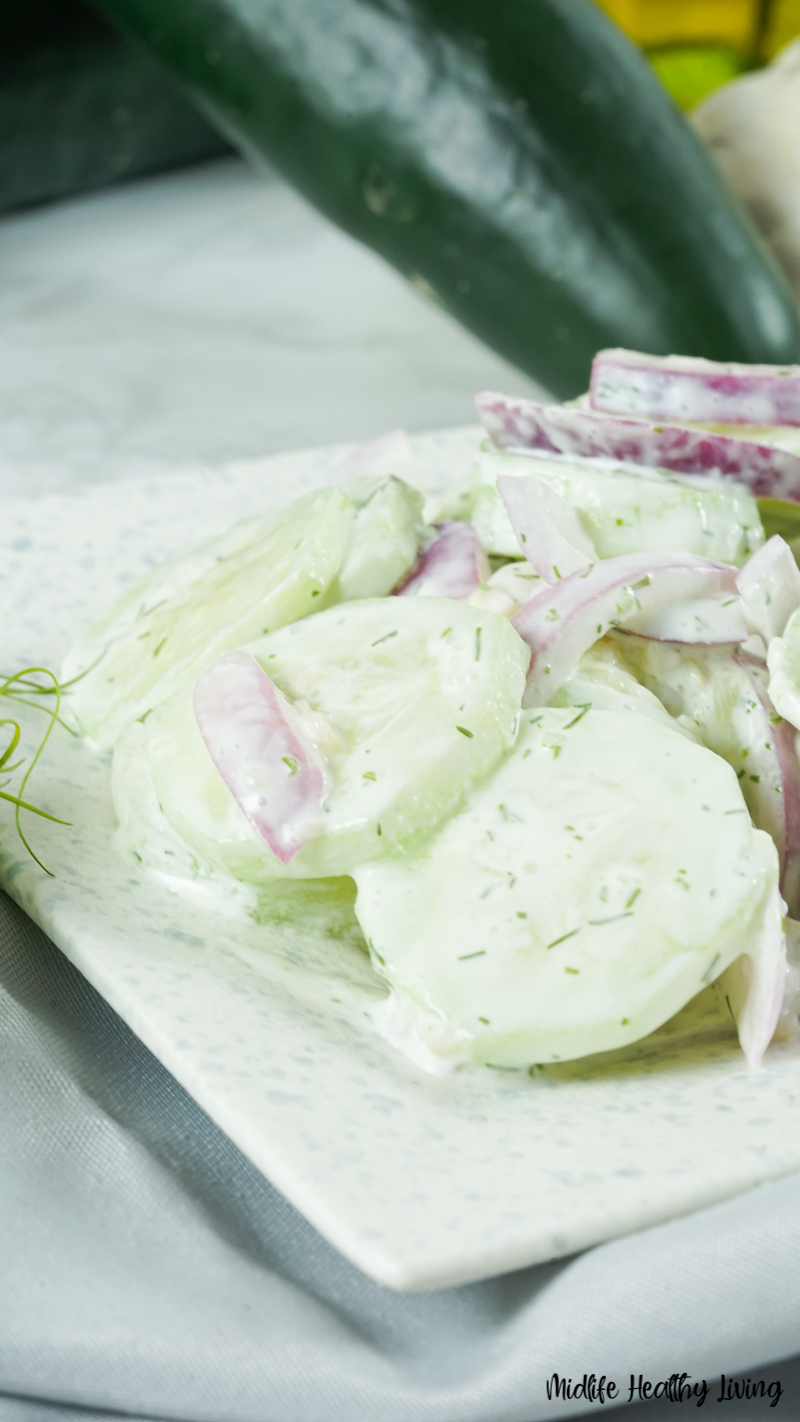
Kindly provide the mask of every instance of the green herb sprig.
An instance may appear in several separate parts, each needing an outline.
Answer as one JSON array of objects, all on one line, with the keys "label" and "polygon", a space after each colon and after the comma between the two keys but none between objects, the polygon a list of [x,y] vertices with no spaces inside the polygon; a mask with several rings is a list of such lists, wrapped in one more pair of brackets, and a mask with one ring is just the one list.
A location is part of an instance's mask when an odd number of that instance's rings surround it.
[{"label": "green herb sprig", "polygon": [[[55,823],[65,825],[69,824],[26,800],[25,794],[29,780],[45,748],[59,716],[62,689],[56,676],[47,668],[33,666],[0,679],[0,696],[43,712],[48,720],[48,725],[22,778],[18,794],[10,793],[6,788],[10,782],[8,777],[0,783],[0,798],[15,806],[15,826],[20,839],[28,853],[44,872],[52,878],[52,873],[41,861],[29,843],[21,824],[20,815],[22,809]],[[26,762],[23,758],[11,761],[20,744],[22,732],[19,722],[12,716],[0,718],[0,729],[9,728],[10,738],[0,757],[0,773],[7,777]],[[53,706],[43,705],[32,697],[55,697]],[[36,677],[46,677],[50,684],[43,687]]]}]

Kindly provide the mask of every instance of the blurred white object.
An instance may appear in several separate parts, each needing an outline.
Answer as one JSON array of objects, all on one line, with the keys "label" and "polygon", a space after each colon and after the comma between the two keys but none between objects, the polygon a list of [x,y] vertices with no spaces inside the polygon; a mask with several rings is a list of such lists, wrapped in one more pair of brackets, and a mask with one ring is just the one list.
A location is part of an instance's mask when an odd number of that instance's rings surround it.
[{"label": "blurred white object", "polygon": [[800,38],[788,45],[769,67],[742,77],[713,92],[692,114],[692,121],[729,182],[746,207],[800,298]]}]

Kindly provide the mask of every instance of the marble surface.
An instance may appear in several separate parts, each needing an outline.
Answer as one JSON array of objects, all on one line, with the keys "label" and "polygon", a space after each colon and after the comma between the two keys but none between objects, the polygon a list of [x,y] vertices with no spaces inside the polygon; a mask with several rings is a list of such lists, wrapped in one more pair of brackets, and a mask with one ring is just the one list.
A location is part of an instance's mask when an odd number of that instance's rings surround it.
[{"label": "marble surface", "polygon": [[258,175],[233,158],[0,220],[0,500],[113,479],[161,474],[178,466],[207,465],[336,441],[365,439],[400,425],[415,430],[467,423],[473,420],[472,393],[485,386],[535,394],[537,388],[409,286],[393,269],[328,223],[282,182]]}]

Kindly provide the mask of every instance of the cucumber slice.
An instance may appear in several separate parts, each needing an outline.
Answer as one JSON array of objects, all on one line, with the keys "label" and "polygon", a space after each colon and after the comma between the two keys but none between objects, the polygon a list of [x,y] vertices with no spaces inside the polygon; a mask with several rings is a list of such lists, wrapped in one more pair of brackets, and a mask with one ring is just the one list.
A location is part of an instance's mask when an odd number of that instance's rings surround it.
[{"label": "cucumber slice", "polygon": [[655,694],[643,684],[625,667],[614,642],[607,636],[597,643],[582,657],[576,670],[561,687],[549,704],[554,706],[583,708],[590,707],[596,710],[628,711],[646,715],[694,741],[700,742],[694,724],[686,717],[679,719],[672,716]]},{"label": "cucumber slice", "polygon": [[391,476],[344,485],[343,490],[357,507],[349,546],[337,580],[335,600],[345,601],[386,596],[415,565],[425,531],[422,514],[423,498],[419,492],[398,478]]},{"label": "cucumber slice", "polygon": [[637,551],[680,549],[740,567],[765,540],[754,496],[734,481],[644,471],[637,473],[588,461],[517,455],[487,450],[480,455],[477,466],[477,482],[470,517],[489,553],[521,558],[522,554],[495,484],[499,474],[520,475],[535,474],[579,512],[584,527],[601,559]]},{"label": "cucumber slice", "polygon": [[123,839],[150,868],[189,878],[222,872],[244,883],[261,884],[276,877],[315,878],[348,874],[353,865],[371,857],[400,852],[452,814],[471,785],[486,777],[513,745],[530,654],[506,619],[448,599],[396,598],[342,604],[250,644],[249,650],[301,715],[307,734],[323,757],[329,785],[325,830],[282,866],[233,800],[213,763],[196,724],[190,686],[120,738],[114,757],[113,793]]},{"label": "cucumber slice", "polygon": [[777,854],[769,836],[753,829],[733,771],[723,760],[647,716],[624,712],[549,708],[524,715],[515,751],[415,860],[372,862],[353,871],[358,888],[356,911],[379,971],[394,989],[383,1022],[385,1034],[432,1069],[463,1060],[499,1067],[519,1067],[588,1055],[635,1042],[666,1021],[753,944],[778,876]]},{"label": "cucumber slice", "polygon": [[78,728],[101,749],[109,749],[125,726],[151,712],[220,653],[269,630],[306,616],[323,603],[340,569],[351,535],[355,507],[340,490],[328,489],[297,500],[282,510],[240,523],[223,535],[160,567],[128,593],[81,640],[68,657],[61,676],[65,682],[84,674],[71,690],[68,703]]},{"label": "cucumber slice", "polygon": [[784,718],[796,729],[800,729],[800,608],[789,619],[781,636],[771,639],[768,649],[769,685],[769,696],[778,714]]},{"label": "cucumber slice", "polygon": [[337,600],[386,595],[415,563],[423,534],[421,495],[396,478],[365,480],[344,489],[328,489],[300,499],[281,510],[241,522],[223,535],[163,564],[124,595],[83,637],[65,662],[61,679],[81,678],[70,691],[66,705],[78,729],[101,749],[109,749],[125,726],[151,711],[224,651],[304,617]]}]

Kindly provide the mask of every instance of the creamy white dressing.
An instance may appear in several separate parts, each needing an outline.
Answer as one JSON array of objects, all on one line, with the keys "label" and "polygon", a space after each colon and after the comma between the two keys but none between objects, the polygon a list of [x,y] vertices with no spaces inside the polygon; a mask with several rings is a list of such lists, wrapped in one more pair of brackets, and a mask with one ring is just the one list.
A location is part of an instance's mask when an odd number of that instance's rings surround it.
[{"label": "creamy white dressing", "polygon": [[[411,573],[431,539],[416,491],[384,473],[314,495],[235,529],[155,571],[92,628],[68,660],[65,677],[86,672],[66,700],[75,724],[101,748],[117,741],[111,778],[121,843],[166,887],[227,915],[269,920],[329,914],[354,934],[350,874],[358,881],[357,913],[378,971],[392,990],[372,1014],[384,1038],[427,1071],[518,1069],[625,1048],[647,1036],[715,981],[732,984],[737,1017],[754,1014],[743,957],[769,938],[777,965],[783,942],[776,885],[785,827],[769,819],[782,786],[762,783],[754,761],[773,769],[765,672],[730,647],[692,649],[612,632],[587,651],[548,707],[521,712],[531,654],[509,621],[546,585],[522,555],[495,483],[499,474],[535,474],[566,503],[600,558],[676,549],[740,567],[764,542],[757,506],[748,491],[729,479],[671,475],[616,463],[483,449],[471,487],[455,491],[436,516],[469,516],[489,552],[508,559],[464,600],[385,596]],[[315,834],[283,865],[231,794],[200,732],[192,703],[195,677],[222,652],[245,645],[284,697],[290,722],[322,773],[326,792]],[[800,728],[799,613],[770,645],[773,701]],[[754,561],[748,625],[769,638],[786,578],[771,581]],[[679,635],[709,613],[708,598],[655,626],[662,635]],[[259,795],[270,799],[275,765],[253,769]],[[786,431],[730,429],[785,448]],[[234,705],[223,739],[241,751]],[[754,829],[747,808],[776,838]],[[771,1030],[765,1008],[754,1031]]]},{"label": "creamy white dressing", "polygon": [[529,652],[507,620],[448,599],[396,598],[343,604],[251,644],[249,649],[298,714],[303,735],[319,754],[328,784],[321,832],[284,865],[272,854],[229,793],[206,748],[194,716],[191,685],[120,738],[115,755],[114,792],[118,815],[143,861],[161,866],[162,816],[201,868],[229,873],[238,880],[260,883],[276,876],[304,878],[347,874],[358,861],[395,850],[430,830],[458,806],[470,785],[487,776],[514,742]]},{"label": "creamy white dressing", "polygon": [[360,866],[353,872],[358,888],[356,910],[377,967],[394,989],[391,1039],[405,1049],[428,1019],[417,1062],[428,1052],[446,1062],[455,1058],[454,1038],[470,1060],[500,1067],[561,1060],[620,1047],[653,1031],[748,949],[778,878],[777,853],[768,836],[752,828],[734,773],[720,758],[644,714],[549,708],[525,715],[515,749],[487,784],[473,791],[466,805],[415,860],[386,860]]},{"label": "creamy white dressing", "polygon": [[269,514],[243,521],[225,534],[162,566],[130,591],[82,637],[67,659],[62,672],[63,683],[79,678],[64,699],[64,712],[98,749],[108,750],[128,724],[160,705],[222,653],[345,599],[387,595],[415,563],[424,535],[421,495],[396,478],[383,478],[316,492]]}]

